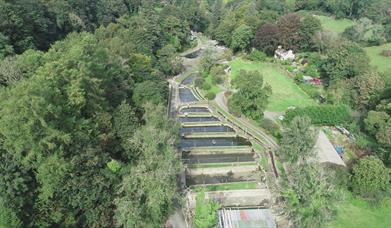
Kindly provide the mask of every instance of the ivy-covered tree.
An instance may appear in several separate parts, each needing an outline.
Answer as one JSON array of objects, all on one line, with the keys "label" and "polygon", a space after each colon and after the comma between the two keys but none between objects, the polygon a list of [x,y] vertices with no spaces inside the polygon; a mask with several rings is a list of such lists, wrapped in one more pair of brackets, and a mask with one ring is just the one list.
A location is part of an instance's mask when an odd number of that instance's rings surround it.
[{"label": "ivy-covered tree", "polygon": [[279,149],[279,153],[284,160],[292,164],[296,164],[297,163],[302,164],[307,162],[307,160],[317,156],[314,146],[316,141],[317,133],[315,129],[311,125],[311,121],[307,116],[302,117],[298,116],[293,119],[289,124],[287,128],[282,134],[281,145]]},{"label": "ivy-covered tree", "polygon": [[332,80],[351,78],[356,76],[366,71],[369,67],[369,60],[366,54],[362,48],[358,45],[354,43],[350,42],[345,42],[341,41],[334,47],[330,49],[327,53],[327,58],[323,64],[322,68],[326,75]]},{"label": "ivy-covered tree", "polygon": [[247,50],[253,37],[253,35],[252,31],[250,27],[246,25],[241,25],[233,32],[231,44],[231,48],[236,51],[242,51]]},{"label": "ivy-covered tree", "polygon": [[237,78],[234,79],[233,84],[237,90],[228,101],[228,104],[230,111],[236,114],[243,114],[248,117],[257,120],[261,119],[268,103],[268,99],[272,92],[271,88],[268,84],[264,84],[263,76],[260,72],[256,71],[240,71]]}]

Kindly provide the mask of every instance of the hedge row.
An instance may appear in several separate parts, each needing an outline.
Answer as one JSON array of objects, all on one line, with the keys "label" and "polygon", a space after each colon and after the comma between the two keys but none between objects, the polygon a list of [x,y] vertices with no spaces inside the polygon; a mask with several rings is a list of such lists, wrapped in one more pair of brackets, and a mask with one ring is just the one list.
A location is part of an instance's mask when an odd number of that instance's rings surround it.
[{"label": "hedge row", "polygon": [[313,124],[320,125],[338,125],[346,123],[351,122],[352,118],[350,109],[346,106],[342,105],[337,106],[333,105],[324,105],[320,106],[311,106],[303,108],[297,108],[292,110],[288,110],[285,116],[284,120],[290,122],[294,117],[299,116],[308,116],[311,120]]}]

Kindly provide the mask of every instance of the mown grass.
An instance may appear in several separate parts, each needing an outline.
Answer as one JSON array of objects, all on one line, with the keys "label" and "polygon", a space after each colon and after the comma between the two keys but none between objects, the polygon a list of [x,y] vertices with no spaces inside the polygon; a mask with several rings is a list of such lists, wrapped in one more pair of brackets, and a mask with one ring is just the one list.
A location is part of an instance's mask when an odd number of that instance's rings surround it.
[{"label": "mown grass", "polygon": [[383,50],[391,50],[391,43],[388,43],[380,46],[376,46],[370,47],[365,48],[365,50],[370,59],[370,62],[372,66],[376,66],[380,72],[383,72],[387,70],[391,70],[391,57],[386,57],[381,54]]},{"label": "mown grass", "polygon": [[256,189],[257,187],[257,183],[255,182],[237,182],[233,183],[227,183],[223,184],[211,185],[197,186],[193,188],[196,192],[204,190],[207,191],[216,191],[233,190],[252,189]]},{"label": "mown grass", "polygon": [[269,84],[272,88],[272,95],[269,99],[269,104],[267,108],[268,111],[285,111],[289,106],[302,107],[316,105],[316,102],[310,98],[307,94],[294,83],[293,79],[288,76],[284,70],[279,68],[277,64],[261,62],[251,62],[238,58],[230,62],[230,64],[232,71],[231,75],[232,79],[236,78],[240,70],[253,71],[259,71],[263,74],[265,82]]},{"label": "mown grass", "polygon": [[369,203],[362,199],[349,195],[348,194],[347,200],[337,205],[337,211],[336,218],[325,227],[334,228],[374,228],[391,227],[391,199],[389,198],[385,200],[379,205],[373,206]]},{"label": "mown grass", "polygon": [[210,85],[211,88],[208,90],[204,92],[210,92],[215,94],[215,95],[222,91],[222,89],[218,86],[212,82],[212,76],[211,74],[207,74],[209,75],[205,78],[205,82]]},{"label": "mown grass", "polygon": [[321,22],[323,29],[332,31],[339,34],[343,32],[346,28],[351,26],[354,25],[354,21],[353,21],[349,19],[335,19],[331,17],[327,16],[315,15]]}]

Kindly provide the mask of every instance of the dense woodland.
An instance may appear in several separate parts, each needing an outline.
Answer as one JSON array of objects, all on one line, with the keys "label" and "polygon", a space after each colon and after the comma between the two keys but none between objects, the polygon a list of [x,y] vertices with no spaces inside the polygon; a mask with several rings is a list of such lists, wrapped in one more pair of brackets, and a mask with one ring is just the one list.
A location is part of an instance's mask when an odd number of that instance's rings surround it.
[{"label": "dense woodland", "polygon": [[[278,45],[305,53],[327,83],[327,105],[352,109],[355,114],[348,124],[355,134],[361,136],[358,146],[368,148],[373,156],[359,163],[350,174],[356,177],[348,189],[369,199],[383,194],[388,180],[384,166],[391,167],[391,72],[380,72],[371,65],[362,47],[382,44],[391,41],[391,2],[387,0],[298,0],[294,1],[266,0],[200,0],[196,1],[178,0],[90,0],[86,1],[0,0],[0,227],[160,227],[165,221],[179,197],[176,191],[176,174],[180,167],[179,160],[175,157],[178,129],[174,121],[165,117],[168,94],[167,77],[178,74],[182,66],[177,54],[195,44],[190,39],[190,30],[202,32],[238,53],[243,52],[253,53],[254,59],[273,54]],[[335,199],[335,192],[331,194],[330,177],[303,161],[310,155],[314,133],[310,130],[311,120],[305,117],[294,117],[282,136],[280,156],[303,177],[292,181],[284,193],[298,226],[309,227],[330,218],[331,205],[326,205],[327,200]],[[242,73],[258,83],[238,78],[235,87],[244,89],[231,102],[233,107],[254,119],[261,118],[270,89],[255,72]],[[357,24],[345,30],[341,36],[322,30],[320,21],[309,13],[313,11],[356,20]],[[235,102],[247,96],[259,97],[250,104]],[[264,87],[254,95],[251,86]],[[304,181],[313,180],[311,186],[300,187]],[[304,138],[309,139],[305,145],[294,145]],[[363,170],[373,170],[369,180]],[[297,149],[298,154],[289,154]]]}]

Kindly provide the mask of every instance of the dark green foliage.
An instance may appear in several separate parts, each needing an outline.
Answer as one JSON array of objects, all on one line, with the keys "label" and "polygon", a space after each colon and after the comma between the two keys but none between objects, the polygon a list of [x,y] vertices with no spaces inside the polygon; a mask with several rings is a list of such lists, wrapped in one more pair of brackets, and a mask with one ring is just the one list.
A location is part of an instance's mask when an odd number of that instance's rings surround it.
[{"label": "dark green foliage", "polygon": [[313,124],[320,125],[334,125],[345,124],[349,123],[352,119],[350,110],[347,106],[341,105],[323,105],[319,106],[311,106],[303,108],[297,108],[292,110],[288,110],[285,116],[285,121],[289,122],[297,116],[308,116]]},{"label": "dark green foliage", "polygon": [[0,207],[4,208],[5,212],[17,215],[21,219],[28,219],[31,214],[29,211],[31,208],[34,195],[35,184],[32,175],[32,171],[10,155],[1,150],[0,158],[2,162],[0,164]]},{"label": "dark green foliage", "polygon": [[384,27],[380,24],[373,23],[370,19],[366,18],[360,18],[356,23],[356,24],[350,27],[346,28],[342,35],[344,37],[358,43],[369,46],[380,45],[386,42]]},{"label": "dark green foliage", "polygon": [[14,211],[13,211],[9,208],[5,206],[3,202],[0,197],[0,227],[8,227],[17,228],[22,227],[21,224],[21,222],[17,216]]},{"label": "dark green foliage", "polygon": [[10,44],[8,38],[1,33],[0,34],[0,60],[4,59],[7,56],[13,54],[14,51],[12,46]]},{"label": "dark green foliage", "polygon": [[301,20],[299,28],[299,33],[301,41],[300,42],[300,49],[303,50],[309,50],[313,48],[313,38],[316,32],[320,31],[322,29],[320,21],[315,17],[311,15],[308,15],[301,19]]},{"label": "dark green foliage", "polygon": [[317,135],[317,131],[311,127],[311,120],[307,117],[298,116],[290,121],[289,125],[282,134],[281,145],[279,149],[279,153],[283,159],[291,164],[306,164],[307,159],[311,159],[316,158],[316,152],[313,148],[315,144]]},{"label": "dark green foliage", "polygon": [[239,90],[232,95],[228,102],[229,110],[235,114],[243,114],[248,117],[257,120],[263,117],[263,113],[268,103],[268,98],[272,92],[271,88],[268,84],[264,84],[263,77],[260,72],[256,71],[246,72],[248,71],[240,71],[238,76],[233,82],[234,86]]},{"label": "dark green foliage", "polygon": [[140,156],[135,165],[128,166],[125,172],[118,192],[119,196],[115,202],[116,206],[115,215],[117,224],[126,227],[158,227],[165,222],[165,218],[173,209],[173,201],[178,199],[176,191],[176,175],[179,170],[179,161],[176,156],[174,146],[177,140],[178,128],[174,120],[168,120],[165,116],[165,110],[160,106],[154,108],[151,106],[145,106],[146,112],[144,118],[146,125],[138,129],[131,140],[132,148],[140,152]]},{"label": "dark green foliage", "polygon": [[387,169],[382,162],[382,161],[375,157],[367,157],[362,159],[353,167],[352,176],[352,186],[353,192],[360,195],[364,197],[371,197],[369,198],[377,197],[380,193],[386,189],[389,184],[390,178],[389,173]]},{"label": "dark green foliage", "polygon": [[267,57],[266,54],[261,51],[259,51],[255,49],[253,50],[252,50],[250,54],[249,54],[247,58],[252,61],[265,61]]},{"label": "dark green foliage", "polygon": [[205,82],[205,79],[202,77],[197,77],[194,82],[194,86],[198,88],[202,88]]},{"label": "dark green foliage", "polygon": [[168,95],[168,88],[166,82],[158,81],[147,81],[140,83],[136,84],[134,89],[133,96],[132,98],[134,102],[138,107],[142,107],[145,103],[150,102],[154,104],[161,104],[165,103],[166,100]]},{"label": "dark green foliage", "polygon": [[[166,118],[164,109],[143,108],[146,102],[166,105],[168,90],[163,74],[175,74],[177,51],[188,44],[188,26],[179,10],[162,10],[160,14],[155,11],[155,4],[145,3],[139,13],[122,17],[115,23],[100,28],[94,33],[73,33],[60,42],[56,42],[47,52],[28,50],[20,55],[8,57],[0,63],[0,81],[2,87],[0,91],[0,131],[1,139],[0,190],[0,227],[112,227],[124,221],[115,219],[116,199],[128,199],[125,213],[127,220],[132,213],[129,208],[142,212],[134,217],[135,224],[151,224],[156,228],[164,222],[176,198],[176,174],[178,170],[178,162],[173,149],[176,142],[177,126]],[[98,25],[107,23],[124,13],[136,13],[140,5],[138,0],[115,2],[103,1],[70,1],[64,2],[48,1],[52,4],[48,16],[53,15],[63,30],[58,35],[65,34],[72,30],[94,30]],[[26,15],[18,15],[0,22],[0,27],[5,26],[11,30],[23,28],[11,37],[6,32],[0,40],[0,54],[4,49],[4,44],[18,45],[17,54],[30,47],[43,48],[59,37],[44,38],[48,35],[39,31],[47,29],[44,25],[50,18],[36,12],[49,6],[44,3],[34,8],[35,1],[28,1],[21,7],[21,0],[14,3],[0,3],[0,10],[33,7]],[[42,27],[36,29],[34,35],[29,38],[30,26],[40,17]],[[127,180],[132,178],[128,189],[115,193],[120,187],[121,180]],[[115,15],[102,14],[103,9],[108,11],[115,10]],[[133,197],[134,186],[140,194],[140,198]],[[145,195],[150,200],[152,207],[145,206]],[[34,14],[31,23],[24,19]],[[72,27],[69,26],[68,16],[72,18]],[[143,223],[145,218],[150,219],[150,223]],[[25,20],[15,21],[17,16]],[[67,8],[70,4],[78,9]],[[41,44],[39,39],[44,39],[45,43]]]},{"label": "dark green foliage", "polygon": [[337,200],[337,193],[331,180],[332,176],[327,175],[328,170],[321,170],[313,164],[306,164],[294,168],[287,188],[283,192],[283,196],[287,202],[287,208],[290,214],[295,216],[294,222],[297,227],[319,227],[331,219],[335,210],[334,202]]},{"label": "dark green foliage", "polygon": [[361,73],[366,71],[369,67],[369,59],[363,49],[358,45],[354,43],[341,41],[334,47],[327,52],[327,58],[322,66],[323,71],[325,72],[327,77],[328,77],[332,80],[351,78]]},{"label": "dark green foliage", "polygon": [[230,47],[235,51],[242,51],[247,50],[253,37],[253,33],[250,27],[246,25],[242,25],[237,28],[236,28],[234,32],[233,31],[232,39]]},{"label": "dark green foliage", "polygon": [[209,100],[214,100],[216,96],[213,92],[208,92],[205,96],[206,99]]}]

